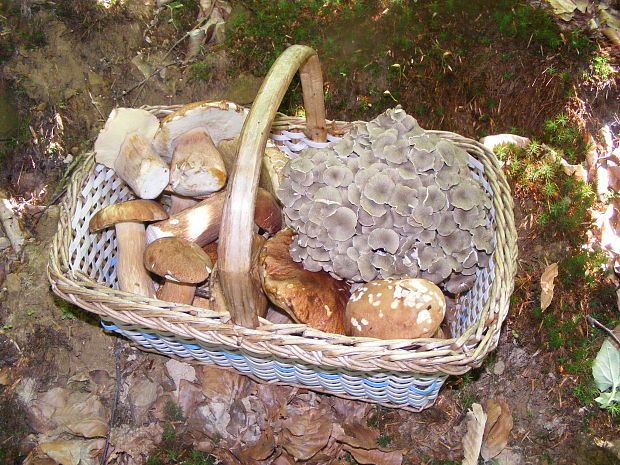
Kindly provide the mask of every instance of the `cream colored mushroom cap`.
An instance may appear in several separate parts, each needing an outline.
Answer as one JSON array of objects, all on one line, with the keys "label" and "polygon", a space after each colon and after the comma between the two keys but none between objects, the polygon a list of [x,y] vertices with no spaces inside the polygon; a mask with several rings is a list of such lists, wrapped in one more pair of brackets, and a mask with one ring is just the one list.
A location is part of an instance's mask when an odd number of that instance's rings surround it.
[{"label": "cream colored mushroom cap", "polygon": [[114,163],[120,152],[121,145],[129,134],[134,133],[138,133],[145,137],[150,142],[159,128],[159,119],[146,110],[120,107],[112,110],[103,128],[100,132],[94,144],[95,157],[95,161],[110,168],[114,168]]},{"label": "cream colored mushroom cap", "polygon": [[384,339],[411,339],[431,337],[435,334],[445,315],[446,307],[445,297],[437,285],[425,279],[407,278],[397,280],[389,279],[372,281],[357,289],[350,298],[345,311],[345,327],[349,336],[374,337]]}]

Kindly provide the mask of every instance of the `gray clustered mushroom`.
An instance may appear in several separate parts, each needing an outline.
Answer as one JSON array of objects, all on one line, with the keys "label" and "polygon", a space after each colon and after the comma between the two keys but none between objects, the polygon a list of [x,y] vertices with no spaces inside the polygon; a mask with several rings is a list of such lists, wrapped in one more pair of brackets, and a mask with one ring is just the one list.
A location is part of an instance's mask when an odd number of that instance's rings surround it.
[{"label": "gray clustered mushroom", "polygon": [[487,265],[494,245],[494,236],[490,218],[491,199],[467,165],[469,154],[447,140],[424,131],[414,119],[399,107],[387,111],[368,123],[356,123],[348,134],[339,141],[324,149],[307,149],[286,164],[278,193],[288,225],[298,233],[290,248],[291,256],[309,271],[325,270],[334,276],[354,283],[389,278],[417,277],[428,279],[452,293],[464,292],[472,286],[478,269]]}]

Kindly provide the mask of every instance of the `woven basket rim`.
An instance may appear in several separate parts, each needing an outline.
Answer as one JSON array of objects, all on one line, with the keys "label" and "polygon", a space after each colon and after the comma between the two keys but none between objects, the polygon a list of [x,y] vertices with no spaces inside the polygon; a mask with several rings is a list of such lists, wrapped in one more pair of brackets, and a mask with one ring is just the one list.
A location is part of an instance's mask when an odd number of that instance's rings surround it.
[{"label": "woven basket rim", "polygon": [[[183,338],[243,349],[262,355],[274,354],[285,358],[331,367],[341,367],[365,371],[389,371],[426,373],[461,374],[481,364],[487,353],[496,347],[501,327],[509,308],[509,298],[513,288],[517,253],[512,197],[506,179],[494,154],[478,142],[452,132],[431,130],[426,131],[459,144],[485,166],[485,176],[494,193],[497,245],[494,253],[496,270],[490,292],[478,319],[460,337],[445,339],[432,338],[388,340],[353,337],[325,333],[302,324],[272,324],[262,319],[258,328],[252,329],[228,323],[226,315],[191,306],[151,299],[109,288],[80,273],[74,273],[70,269],[67,245],[72,236],[71,222],[76,206],[76,201],[83,183],[95,167],[94,153],[86,152],[84,161],[74,175],[61,206],[60,223],[51,248],[48,269],[49,279],[53,289],[59,296],[93,313],[146,329],[168,332]],[[272,129],[303,129],[304,118],[278,115]],[[143,107],[160,117],[179,108],[178,106]],[[335,121],[329,122],[332,133],[345,133],[352,123]]]}]

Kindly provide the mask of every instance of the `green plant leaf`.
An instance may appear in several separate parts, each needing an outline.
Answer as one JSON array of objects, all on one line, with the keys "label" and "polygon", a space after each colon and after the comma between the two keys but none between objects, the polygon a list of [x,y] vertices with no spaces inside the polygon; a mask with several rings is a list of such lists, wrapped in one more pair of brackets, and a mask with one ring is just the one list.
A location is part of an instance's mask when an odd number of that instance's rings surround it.
[{"label": "green plant leaf", "polygon": [[607,408],[613,402],[620,402],[620,391],[613,392],[607,392],[601,393],[601,395],[595,399],[601,408]]},{"label": "green plant leaf", "polygon": [[[594,362],[592,370],[593,376],[597,386],[603,394],[595,400],[604,408],[608,407],[612,401],[617,401],[619,396],[617,390],[620,383],[620,351],[614,347],[610,341],[605,340]],[[605,393],[609,388],[613,390],[609,393]]]}]

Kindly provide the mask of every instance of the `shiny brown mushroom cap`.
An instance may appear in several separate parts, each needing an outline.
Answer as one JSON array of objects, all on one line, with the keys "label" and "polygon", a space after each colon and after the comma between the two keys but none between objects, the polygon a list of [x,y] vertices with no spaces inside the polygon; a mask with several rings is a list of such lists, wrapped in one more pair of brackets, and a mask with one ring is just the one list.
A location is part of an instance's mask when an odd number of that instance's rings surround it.
[{"label": "shiny brown mushroom cap", "polygon": [[349,297],[349,286],[343,281],[337,280],[324,271],[312,272],[305,269],[301,263],[294,262],[290,255],[289,248],[293,240],[294,233],[288,229],[284,229],[268,240],[265,244],[259,258],[259,266],[264,290],[271,302],[284,310],[297,321],[326,332],[344,334],[343,319],[344,310]]},{"label": "shiny brown mushroom cap", "polygon": [[158,239],[149,244],[146,249],[144,255],[144,263],[146,269],[159,276],[164,277],[169,280],[184,283],[198,283],[207,279],[213,268],[212,262],[207,253],[203,251],[201,247],[194,243],[178,237],[167,237]]},{"label": "shiny brown mushroom cap", "polygon": [[169,216],[160,204],[152,200],[132,200],[126,202],[110,205],[98,211],[91,219],[89,225],[89,231],[94,232],[106,228],[121,222],[145,222],[165,220]]},{"label": "shiny brown mushroom cap", "polygon": [[389,279],[372,281],[357,289],[351,296],[345,310],[345,322],[346,334],[351,336],[374,337],[384,339],[410,339],[431,337],[437,330],[445,315],[446,301],[442,291],[433,283],[424,279],[407,278],[398,280]]}]

